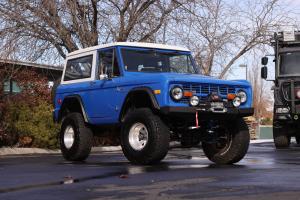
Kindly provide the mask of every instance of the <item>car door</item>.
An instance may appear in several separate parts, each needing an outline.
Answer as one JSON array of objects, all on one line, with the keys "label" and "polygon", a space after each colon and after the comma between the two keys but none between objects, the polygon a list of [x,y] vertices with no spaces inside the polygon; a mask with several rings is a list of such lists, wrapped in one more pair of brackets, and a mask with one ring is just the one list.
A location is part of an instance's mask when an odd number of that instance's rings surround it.
[{"label": "car door", "polygon": [[120,104],[122,96],[122,92],[118,86],[119,86],[122,76],[120,72],[119,60],[118,60],[116,48],[109,48],[109,49],[98,50],[97,66],[97,70],[96,79],[91,87],[93,88],[90,93],[90,100],[92,108],[90,112],[91,114],[92,121],[97,124],[114,123],[118,121],[118,114],[120,111]]}]

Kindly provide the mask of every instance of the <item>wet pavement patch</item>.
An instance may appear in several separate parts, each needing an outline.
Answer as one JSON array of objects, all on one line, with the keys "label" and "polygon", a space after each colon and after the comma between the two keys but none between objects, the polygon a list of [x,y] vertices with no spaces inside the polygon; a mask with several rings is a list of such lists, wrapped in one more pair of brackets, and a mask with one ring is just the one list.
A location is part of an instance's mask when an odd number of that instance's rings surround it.
[{"label": "wet pavement patch", "polygon": [[87,181],[95,179],[99,180],[104,178],[113,177],[120,175],[119,171],[118,173],[111,173],[103,175],[86,177],[82,178],[74,178],[70,176],[64,177],[64,180],[55,182],[42,183],[38,184],[31,184],[18,186],[14,187],[6,188],[0,188],[0,194],[3,193],[13,192],[18,191],[30,189],[36,189],[41,188],[54,186],[61,185],[72,184]]},{"label": "wet pavement patch", "polygon": [[151,166],[139,166],[130,164],[123,155],[121,151],[112,153],[93,154],[84,162],[76,163],[64,161],[60,154],[50,156],[44,155],[16,157],[1,157],[0,162],[0,199],[17,199],[23,197],[22,199],[135,199],[197,199],[202,198],[225,199],[237,199],[241,198],[251,199],[262,198],[266,195],[276,199],[275,193],[286,192],[291,199],[300,188],[299,183],[300,173],[300,147],[294,145],[289,149],[282,151],[275,150],[272,143],[264,143],[260,144],[251,144],[248,154],[242,161],[235,165],[215,165],[207,159],[200,148],[186,149],[171,149],[167,157],[160,164]]}]

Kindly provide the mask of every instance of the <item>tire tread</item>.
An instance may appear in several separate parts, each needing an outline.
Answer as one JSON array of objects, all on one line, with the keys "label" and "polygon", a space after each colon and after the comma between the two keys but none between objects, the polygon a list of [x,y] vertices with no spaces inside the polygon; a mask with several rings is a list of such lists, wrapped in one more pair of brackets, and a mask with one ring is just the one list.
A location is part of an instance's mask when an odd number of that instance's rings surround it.
[{"label": "tire tread", "polygon": [[62,127],[64,126],[64,122],[71,120],[72,121],[76,124],[76,127],[72,127],[77,129],[78,133],[78,141],[75,141],[76,145],[72,151],[66,149],[62,147],[63,143],[63,137],[62,135],[64,130],[61,130],[60,136],[61,146],[62,153],[65,159],[72,161],[82,161],[86,159],[89,155],[91,150],[92,144],[93,134],[90,128],[87,127],[84,121],[83,116],[79,113],[69,113],[64,119],[62,123]]},{"label": "tire tread", "polygon": [[[125,118],[122,129],[121,143],[123,152],[126,158],[131,162],[135,164],[140,164],[144,165],[155,164],[161,161],[166,155],[168,151],[169,147],[169,142],[170,138],[169,133],[169,129],[160,118],[160,117],[156,115],[148,108],[139,108],[128,113]],[[148,149],[144,151],[144,155],[133,155],[132,150],[130,146],[126,141],[127,137],[127,130],[129,129],[128,124],[131,124],[134,120],[142,118],[149,122],[150,126],[153,127],[153,141],[147,141],[153,143]]]}]

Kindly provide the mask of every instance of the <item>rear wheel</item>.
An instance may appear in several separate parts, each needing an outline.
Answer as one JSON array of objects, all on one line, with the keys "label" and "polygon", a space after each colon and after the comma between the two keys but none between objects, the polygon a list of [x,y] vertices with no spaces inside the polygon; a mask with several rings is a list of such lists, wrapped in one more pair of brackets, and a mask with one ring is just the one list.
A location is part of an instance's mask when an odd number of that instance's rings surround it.
[{"label": "rear wheel", "polygon": [[215,142],[202,142],[203,150],[208,159],[217,164],[232,164],[240,161],[244,157],[248,150],[250,140],[250,136],[247,124],[246,124],[242,118],[233,121],[229,121],[223,125],[221,125],[217,130],[217,138]]},{"label": "rear wheel", "polygon": [[86,159],[89,155],[91,150],[93,138],[93,134],[91,130],[86,126],[83,118],[81,114],[79,113],[70,113],[63,119],[61,128],[60,137],[60,146],[63,157],[67,160],[72,161],[82,161]]},{"label": "rear wheel", "polygon": [[166,155],[168,151],[169,146],[170,136],[168,128],[160,118],[156,115],[148,108],[142,108],[131,111],[127,115],[124,121],[122,126],[121,137],[121,144],[123,152],[126,158],[130,161],[135,164],[140,164],[144,165],[157,163],[163,159]]},{"label": "rear wheel", "polygon": [[275,147],[278,149],[288,148],[290,145],[291,138],[288,133],[288,128],[281,124],[275,122],[273,125],[273,136]]}]

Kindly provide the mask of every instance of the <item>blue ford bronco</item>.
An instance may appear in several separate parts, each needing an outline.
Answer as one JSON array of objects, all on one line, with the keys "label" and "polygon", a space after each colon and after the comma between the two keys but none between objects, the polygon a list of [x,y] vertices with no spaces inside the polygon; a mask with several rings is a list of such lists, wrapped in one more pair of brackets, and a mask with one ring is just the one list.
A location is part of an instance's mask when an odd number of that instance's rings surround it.
[{"label": "blue ford bronco", "polygon": [[65,159],[72,161],[82,161],[89,156],[93,142],[93,136],[113,129],[117,130],[116,140],[120,141],[124,155],[132,163],[145,165],[157,163],[165,157],[168,151],[170,141],[180,141],[183,148],[197,146],[201,142],[204,153],[211,161],[220,164],[230,164],[238,162],[247,154],[250,139],[248,127],[242,118],[253,114],[251,85],[246,81],[242,80],[233,81],[221,80],[199,74],[198,70],[189,50],[185,48],[158,44],[121,42],[86,48],[71,53],[67,56],[61,82],[55,90],[54,104],[55,108],[53,114],[55,121],[61,123],[61,130],[59,136],[61,151]]}]

